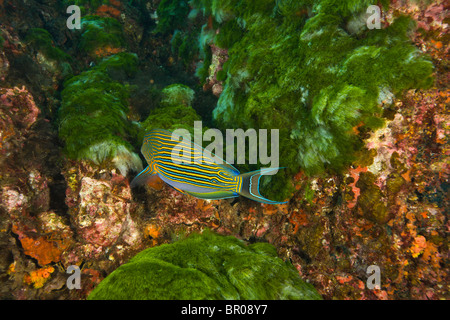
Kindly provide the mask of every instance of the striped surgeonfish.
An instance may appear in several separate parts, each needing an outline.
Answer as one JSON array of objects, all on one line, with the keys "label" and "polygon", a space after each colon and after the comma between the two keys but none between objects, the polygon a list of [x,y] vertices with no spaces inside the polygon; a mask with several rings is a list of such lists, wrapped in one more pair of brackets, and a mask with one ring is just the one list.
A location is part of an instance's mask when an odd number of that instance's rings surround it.
[{"label": "striped surgeonfish", "polygon": [[[184,140],[180,141],[181,137],[166,130],[160,129],[153,129],[145,135],[141,151],[149,165],[133,179],[130,186],[133,187],[150,182],[158,177],[175,189],[201,199],[221,199],[238,197],[240,195],[259,202],[271,204],[286,203],[269,200],[263,197],[259,191],[259,184],[261,176],[280,168],[267,168],[242,174],[230,164],[223,160],[221,164],[216,162],[204,153],[204,149],[196,144]],[[176,152],[180,149],[184,152]]]}]

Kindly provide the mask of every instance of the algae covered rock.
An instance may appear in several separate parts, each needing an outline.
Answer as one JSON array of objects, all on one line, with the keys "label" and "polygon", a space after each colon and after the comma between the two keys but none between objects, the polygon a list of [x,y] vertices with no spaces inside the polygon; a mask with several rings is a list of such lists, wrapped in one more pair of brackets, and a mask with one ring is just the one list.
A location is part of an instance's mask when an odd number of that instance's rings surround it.
[{"label": "algae covered rock", "polygon": [[[320,174],[324,172],[340,172],[356,159],[356,154],[363,146],[361,137],[353,128],[361,125],[360,132],[376,129],[383,124],[383,106],[392,103],[392,99],[406,90],[414,88],[429,88],[433,82],[433,65],[430,59],[412,44],[408,36],[414,28],[414,23],[410,17],[399,16],[387,27],[372,30],[365,26],[356,34],[345,28],[357,17],[364,16],[370,1],[293,1],[289,0],[271,1],[213,1],[195,0],[192,4],[214,19],[213,27],[218,31],[211,45],[224,46],[229,58],[222,68],[226,78],[213,116],[219,128],[268,129],[279,129],[280,163],[291,175],[301,170],[310,175]],[[278,182],[281,176],[276,175],[271,190],[265,190],[267,196],[280,200],[290,194],[288,178]]]},{"label": "algae covered rock", "polygon": [[185,129],[191,132],[193,129],[194,122],[202,119],[200,117],[192,107],[179,105],[161,108],[157,108],[151,111],[149,115],[146,120],[142,123],[142,127],[141,140],[142,140],[144,134],[149,131],[153,129],[158,128],[166,129],[170,131],[173,131],[177,129]]},{"label": "algae covered rock", "polygon": [[130,53],[120,53],[103,59],[98,65],[84,72],[65,81],[63,91],[61,92],[62,102],[58,115],[59,119],[59,136],[65,144],[64,151],[69,158],[76,160],[88,160],[98,165],[106,165],[110,163],[124,175],[131,169],[139,171],[142,165],[138,155],[134,153],[132,144],[133,136],[133,127],[127,116],[129,112],[128,100],[129,96],[128,86],[114,79],[109,75],[119,73],[130,74],[136,69],[137,57]]},{"label": "algae covered rock", "polygon": [[222,236],[206,231],[201,234],[194,234],[185,239],[174,243],[146,249],[138,254],[127,263],[119,267],[106,278],[92,291],[87,299],[246,299],[322,299],[311,284],[306,283],[300,279],[296,270],[277,257],[276,251],[272,245],[265,243],[257,243],[246,246],[243,241],[231,236]]},{"label": "algae covered rock", "polygon": [[162,94],[162,99],[161,104],[164,106],[176,106],[178,105],[191,106],[194,99],[194,90],[185,85],[181,84],[172,84],[163,89]]},{"label": "algae covered rock", "polygon": [[125,42],[121,24],[115,19],[108,17],[102,17],[94,15],[89,15],[82,18],[81,29],[82,30],[81,39],[79,46],[82,51],[93,57],[102,57],[111,53],[117,53],[125,46]]},{"label": "algae covered rock", "polygon": [[26,43],[34,49],[41,52],[49,59],[62,63],[73,60],[70,56],[62,50],[54,45],[53,39],[51,35],[47,30],[39,28],[33,28],[28,31],[26,38]]},{"label": "algae covered rock", "polygon": [[187,130],[193,134],[193,126],[195,121],[200,121],[201,118],[192,106],[192,103],[194,99],[194,90],[183,84],[173,84],[164,88],[161,93],[161,97],[160,106],[150,111],[148,117],[141,124],[141,128],[138,139],[141,142],[146,132],[156,128],[167,129],[165,130],[173,131],[177,129],[183,129]]}]

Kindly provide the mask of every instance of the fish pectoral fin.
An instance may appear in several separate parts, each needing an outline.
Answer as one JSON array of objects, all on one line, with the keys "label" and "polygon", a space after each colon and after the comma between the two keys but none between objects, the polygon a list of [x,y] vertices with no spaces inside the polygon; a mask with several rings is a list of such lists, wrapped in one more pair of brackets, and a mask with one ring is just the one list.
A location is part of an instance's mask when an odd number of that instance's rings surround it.
[{"label": "fish pectoral fin", "polygon": [[137,186],[154,182],[157,179],[159,179],[158,175],[153,171],[151,170],[150,166],[147,166],[144,170],[139,173],[132,181],[130,184],[130,187],[133,188]]},{"label": "fish pectoral fin", "polygon": [[194,192],[184,191],[186,193],[200,199],[213,200],[225,199],[230,198],[238,197],[240,195],[235,192],[231,191],[219,191],[203,193]]},{"label": "fish pectoral fin", "polygon": [[263,203],[270,204],[282,204],[288,202],[288,201],[283,202],[275,201],[266,198],[261,195],[259,191],[259,184],[261,176],[270,172],[281,168],[269,168],[267,169],[263,169],[255,171],[249,172],[239,175],[242,179],[242,187],[239,194],[250,199]]}]

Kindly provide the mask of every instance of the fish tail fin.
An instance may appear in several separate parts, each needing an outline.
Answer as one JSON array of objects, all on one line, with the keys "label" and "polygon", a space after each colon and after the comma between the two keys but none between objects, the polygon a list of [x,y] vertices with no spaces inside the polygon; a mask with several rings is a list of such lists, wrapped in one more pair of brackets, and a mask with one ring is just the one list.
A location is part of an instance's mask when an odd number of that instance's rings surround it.
[{"label": "fish tail fin", "polygon": [[260,170],[244,173],[238,176],[242,178],[242,186],[239,194],[252,200],[268,204],[283,204],[289,201],[281,202],[270,200],[262,196],[259,191],[259,185],[261,176],[265,175],[273,171],[277,171],[282,168],[266,168]]},{"label": "fish tail fin", "polygon": [[146,184],[150,182],[153,179],[157,177],[157,174],[152,170],[150,166],[148,166],[142,171],[131,181],[130,186],[132,188],[137,187],[135,186]]}]

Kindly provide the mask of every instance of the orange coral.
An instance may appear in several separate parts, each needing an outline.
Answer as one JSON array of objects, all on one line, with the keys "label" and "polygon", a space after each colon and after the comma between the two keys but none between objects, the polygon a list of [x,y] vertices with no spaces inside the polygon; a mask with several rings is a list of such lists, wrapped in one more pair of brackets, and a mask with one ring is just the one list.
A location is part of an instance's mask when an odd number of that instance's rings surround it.
[{"label": "orange coral", "polygon": [[359,174],[362,172],[367,172],[368,168],[366,167],[361,168],[363,167],[358,166],[358,167],[354,169],[352,167],[349,171],[350,174],[354,180],[353,182],[348,185],[351,187],[354,194],[354,199],[348,203],[348,208],[351,209],[356,205],[357,201],[358,198],[360,194],[360,190],[356,185],[359,179]]},{"label": "orange coral", "polygon": [[337,279],[340,284],[345,284],[347,282],[351,281],[353,278],[354,277],[350,275],[346,275],[344,276],[336,276],[336,281]]},{"label": "orange coral", "polygon": [[115,18],[117,18],[120,16],[121,12],[116,8],[111,6],[105,5],[101,5],[97,10],[97,15],[102,16],[111,16]]},{"label": "orange coral", "polygon": [[440,264],[441,258],[440,256],[436,245],[428,241],[426,247],[423,252],[422,259],[425,263],[430,263],[433,267],[438,268],[440,268]]},{"label": "orange coral", "polygon": [[197,209],[201,211],[205,212],[211,209],[212,211],[213,207],[212,205],[214,202],[212,201],[214,201],[218,202],[215,200],[210,200],[206,201],[201,199],[198,199],[197,202]]},{"label": "orange coral", "polygon": [[158,225],[152,224],[148,224],[144,229],[144,235],[148,237],[150,237],[152,246],[153,246],[157,245],[158,241],[159,236],[160,238],[161,229]]},{"label": "orange coral", "polygon": [[49,236],[40,236],[35,238],[30,236],[25,235],[19,228],[15,223],[12,227],[12,232],[13,232],[19,235],[19,239],[26,255],[36,259],[41,266],[47,265],[52,262],[56,262],[60,261],[62,252],[69,247],[69,240],[61,237],[61,236],[50,233]]},{"label": "orange coral", "polygon": [[101,47],[96,49],[94,53],[96,56],[100,57],[104,57],[119,53],[125,50],[122,48],[116,48],[108,46],[104,47]]},{"label": "orange coral", "polygon": [[122,5],[121,1],[115,0],[109,0],[109,3],[113,6],[118,7],[116,8],[121,8],[122,6]]},{"label": "orange coral", "polygon": [[44,265],[48,264],[52,262],[56,262],[60,260],[61,253],[66,249],[66,244],[62,241],[54,241],[48,242],[44,237],[40,237],[37,239],[29,238],[25,238],[21,239],[21,243],[24,249],[25,254],[37,259],[40,265]]},{"label": "orange coral", "polygon": [[404,173],[400,175],[405,179],[405,181],[409,182],[411,181],[410,172],[411,174],[411,169],[408,170]]},{"label": "orange coral", "polygon": [[420,235],[416,237],[415,236],[413,244],[410,248],[409,251],[412,253],[412,257],[416,258],[424,251],[427,246],[426,238],[423,236]]},{"label": "orange coral", "polygon": [[144,231],[145,235],[149,236],[155,239],[159,237],[160,231],[160,227],[157,226],[152,224],[148,224],[150,225],[147,225]]},{"label": "orange coral", "polygon": [[284,215],[288,214],[288,205],[287,203],[285,204],[276,205],[268,204],[262,204],[262,206],[264,209],[264,214],[268,215],[272,215],[276,213],[280,213]]},{"label": "orange coral", "polygon": [[294,229],[293,234],[296,234],[300,226],[304,226],[308,225],[308,219],[306,213],[302,212],[304,211],[295,210],[294,211],[289,218],[290,224],[291,222],[294,226]]},{"label": "orange coral", "polygon": [[25,283],[29,285],[33,284],[34,288],[41,288],[50,277],[51,273],[55,272],[52,266],[48,266],[34,271],[32,271],[27,275],[25,275],[24,280]]},{"label": "orange coral", "polygon": [[14,263],[11,263],[9,267],[8,266],[7,274],[10,275],[13,273],[15,273],[16,269],[15,271],[16,262],[12,262]]}]

